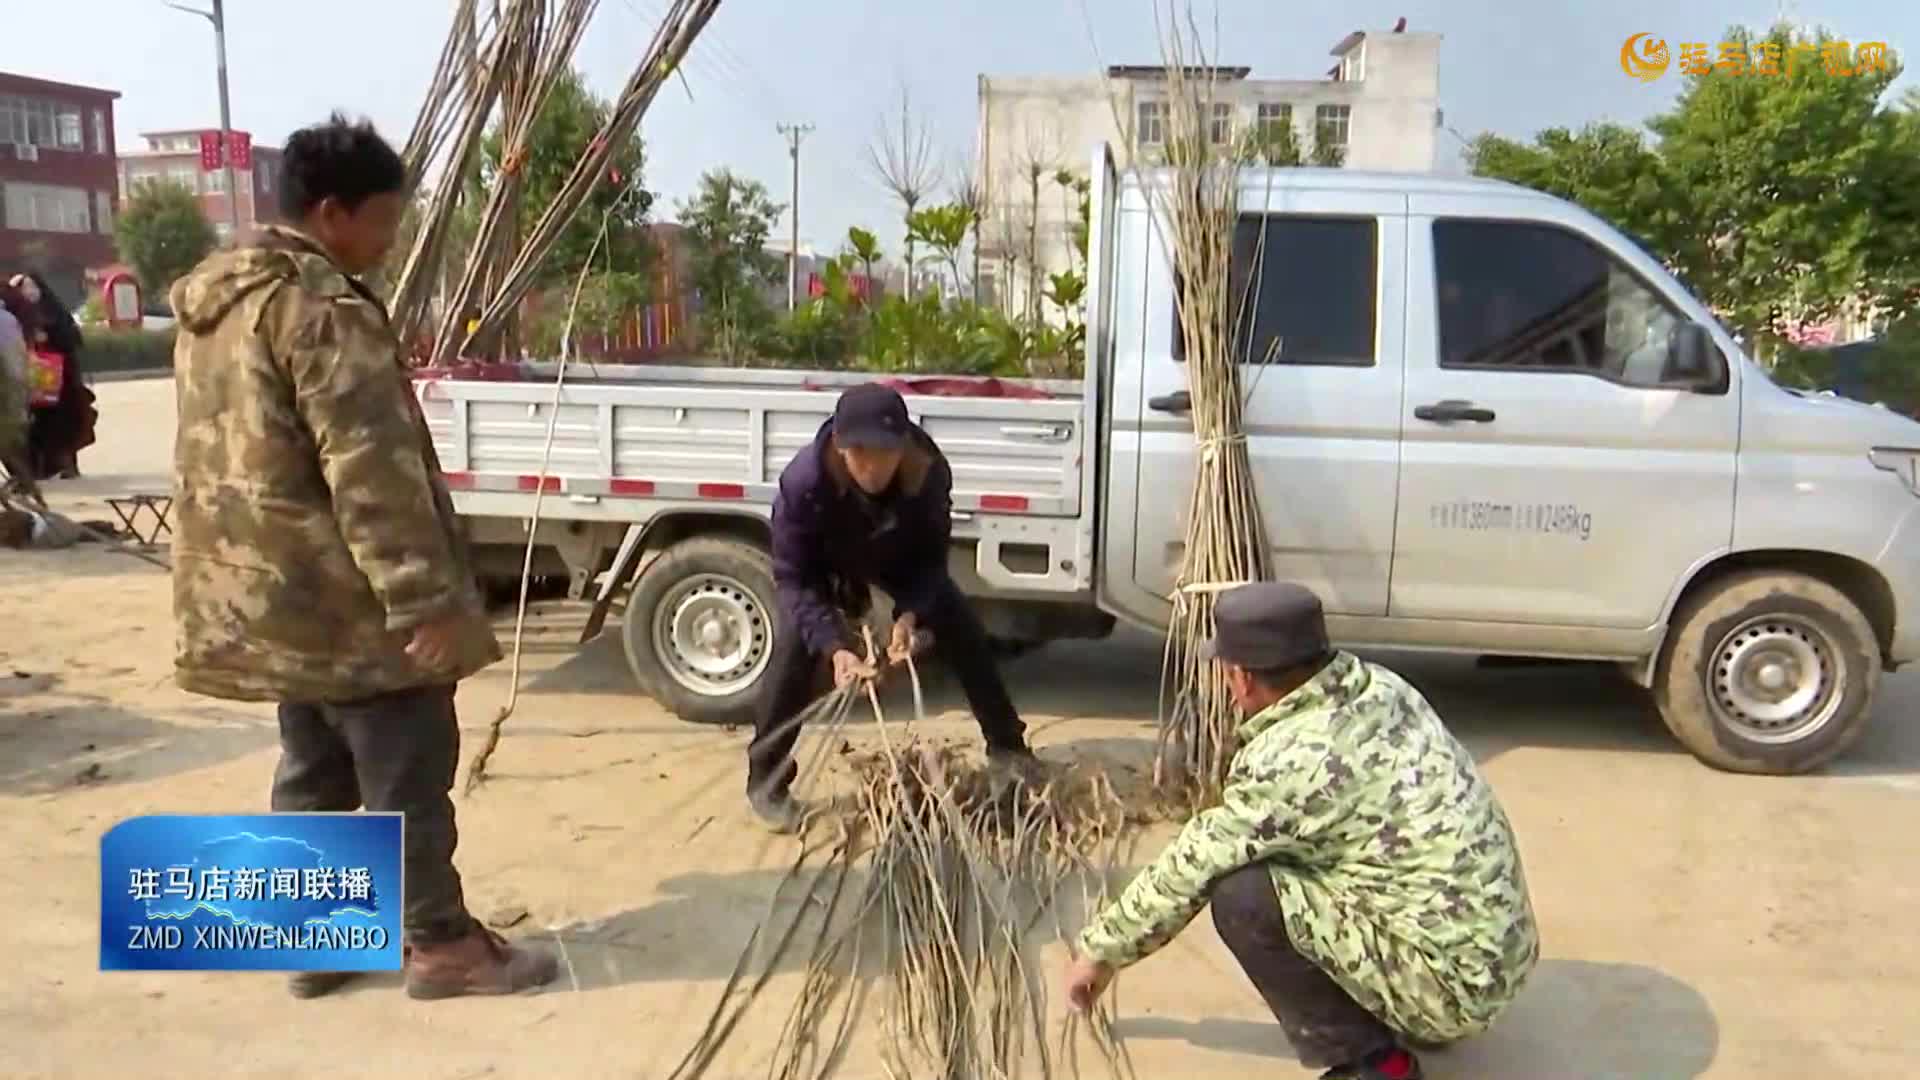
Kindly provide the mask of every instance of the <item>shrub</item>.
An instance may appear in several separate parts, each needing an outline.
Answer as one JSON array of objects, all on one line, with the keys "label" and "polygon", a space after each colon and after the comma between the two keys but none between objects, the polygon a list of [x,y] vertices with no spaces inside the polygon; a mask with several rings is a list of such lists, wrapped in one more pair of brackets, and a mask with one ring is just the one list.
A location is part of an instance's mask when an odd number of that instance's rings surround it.
[{"label": "shrub", "polygon": [[97,328],[85,332],[85,346],[80,359],[81,368],[88,373],[172,370],[175,330],[120,330]]}]

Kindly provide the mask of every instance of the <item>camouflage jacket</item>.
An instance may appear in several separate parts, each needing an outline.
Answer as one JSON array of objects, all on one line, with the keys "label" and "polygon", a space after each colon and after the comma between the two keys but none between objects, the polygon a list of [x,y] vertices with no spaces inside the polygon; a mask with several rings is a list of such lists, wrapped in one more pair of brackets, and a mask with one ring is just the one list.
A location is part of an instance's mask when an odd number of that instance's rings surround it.
[{"label": "camouflage jacket", "polygon": [[[499,659],[502,653],[486,619],[462,535],[383,306],[309,240],[293,230],[270,228],[210,257],[170,290],[180,330],[175,352],[178,428],[175,447],[173,572],[177,683],[190,691],[221,698],[307,702],[352,700],[420,685],[456,681]],[[472,616],[456,660],[446,670],[424,671],[404,654],[412,627],[454,613]]]},{"label": "camouflage jacket", "polygon": [[1120,967],[1140,960],[1175,936],[1205,906],[1212,884],[1242,866],[1265,860],[1291,941],[1361,1004],[1401,1033],[1429,1042],[1446,1043],[1484,1030],[1515,996],[1538,959],[1538,937],[1520,857],[1509,821],[1466,750],[1454,739],[1422,696],[1395,673],[1341,652],[1327,669],[1285,699],[1244,722],[1223,803],[1194,816],[1175,840],[1081,933],[1081,953]]}]

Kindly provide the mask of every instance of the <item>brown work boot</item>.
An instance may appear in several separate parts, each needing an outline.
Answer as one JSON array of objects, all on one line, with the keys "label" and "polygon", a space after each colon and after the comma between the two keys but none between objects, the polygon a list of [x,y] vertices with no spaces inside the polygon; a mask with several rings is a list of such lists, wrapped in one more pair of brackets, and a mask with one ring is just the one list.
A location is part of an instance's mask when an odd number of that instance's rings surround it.
[{"label": "brown work boot", "polygon": [[500,995],[517,993],[549,983],[558,975],[558,960],[552,953],[514,944],[476,922],[467,936],[447,943],[414,943],[406,971],[406,991],[411,998],[429,1000],[468,995]]},{"label": "brown work boot", "polygon": [[[346,985],[356,978],[369,972],[357,971],[305,971],[292,974],[288,981],[289,992],[297,999],[310,999],[326,995]],[[412,948],[411,944],[403,944],[403,971],[411,960]]]}]

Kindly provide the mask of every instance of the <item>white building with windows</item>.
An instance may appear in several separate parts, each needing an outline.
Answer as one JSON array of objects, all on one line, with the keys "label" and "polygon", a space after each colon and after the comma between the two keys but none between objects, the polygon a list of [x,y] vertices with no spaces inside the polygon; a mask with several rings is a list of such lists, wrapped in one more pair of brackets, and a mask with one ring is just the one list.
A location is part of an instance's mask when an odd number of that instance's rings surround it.
[{"label": "white building with windows", "polygon": [[[1046,276],[1073,265],[1077,203],[1072,192],[1056,183],[1059,171],[1084,175],[1094,146],[1105,141],[1128,160],[1149,160],[1163,148],[1168,134],[1166,69],[1158,66],[1114,66],[1100,77],[979,77],[978,157],[987,208],[982,239],[985,292],[1014,311],[1028,310],[1029,253],[1036,253],[1043,293]],[[1437,170],[1441,121],[1438,79],[1440,33],[1410,33],[1399,27],[1391,31],[1350,33],[1329,51],[1336,61],[1323,78],[1300,80],[1255,78],[1248,67],[1213,68],[1215,102],[1209,124],[1212,140],[1225,145],[1253,132],[1290,129],[1303,154],[1320,145],[1336,148],[1341,164],[1355,169],[1428,172]]]}]

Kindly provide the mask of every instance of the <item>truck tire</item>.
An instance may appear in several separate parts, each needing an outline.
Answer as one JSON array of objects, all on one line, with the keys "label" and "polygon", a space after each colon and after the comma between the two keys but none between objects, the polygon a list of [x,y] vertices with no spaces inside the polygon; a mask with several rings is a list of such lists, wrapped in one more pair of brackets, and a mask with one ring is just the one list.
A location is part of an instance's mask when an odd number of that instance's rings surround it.
[{"label": "truck tire", "polygon": [[700,723],[750,723],[769,681],[767,676],[773,649],[776,603],[769,554],[757,545],[731,538],[696,536],[673,545],[647,567],[631,590],[623,617],[624,645],[629,665],[642,688],[682,719]]},{"label": "truck tire", "polygon": [[1752,571],[1731,575],[1690,596],[1676,613],[1655,672],[1653,687],[1659,711],[1668,728],[1691,753],[1711,766],[1731,772],[1782,775],[1808,773],[1844,753],[1862,733],[1868,721],[1881,671],[1881,654],[1873,628],[1858,606],[1839,590],[1815,578],[1792,572]]}]

